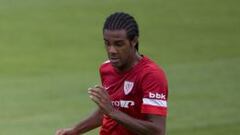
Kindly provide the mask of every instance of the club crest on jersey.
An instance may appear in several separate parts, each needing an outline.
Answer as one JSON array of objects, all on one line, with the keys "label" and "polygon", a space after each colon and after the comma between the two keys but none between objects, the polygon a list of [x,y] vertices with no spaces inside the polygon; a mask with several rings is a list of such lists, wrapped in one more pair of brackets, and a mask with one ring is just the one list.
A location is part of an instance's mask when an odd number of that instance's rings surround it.
[{"label": "club crest on jersey", "polygon": [[125,95],[128,95],[131,91],[134,85],[134,83],[129,81],[125,81],[124,84],[124,91]]}]

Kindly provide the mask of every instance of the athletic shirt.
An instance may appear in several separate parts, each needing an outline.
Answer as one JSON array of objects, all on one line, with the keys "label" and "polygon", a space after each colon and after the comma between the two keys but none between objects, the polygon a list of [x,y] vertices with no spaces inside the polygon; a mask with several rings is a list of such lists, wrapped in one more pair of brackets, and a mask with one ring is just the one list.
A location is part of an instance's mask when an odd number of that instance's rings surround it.
[{"label": "athletic shirt", "polygon": [[[99,70],[103,87],[106,89],[111,99],[112,104],[114,108],[119,110],[137,119],[146,120],[146,115],[151,114],[165,116],[167,115],[167,109],[168,87],[167,80],[164,71],[159,67],[155,63],[145,56],[133,67],[129,70],[123,73],[119,73],[111,64],[110,61],[106,61],[106,62],[102,64]],[[122,125],[118,123],[109,117],[104,114],[102,124],[100,131],[100,135],[136,135],[130,131]]]}]

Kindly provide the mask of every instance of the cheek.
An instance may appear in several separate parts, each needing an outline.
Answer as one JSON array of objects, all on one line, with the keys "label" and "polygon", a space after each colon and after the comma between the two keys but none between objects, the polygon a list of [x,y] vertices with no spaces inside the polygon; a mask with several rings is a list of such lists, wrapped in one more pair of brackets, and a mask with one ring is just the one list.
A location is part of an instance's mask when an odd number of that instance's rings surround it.
[{"label": "cheek", "polygon": [[131,52],[130,48],[127,48],[127,47],[121,50],[121,57],[125,60],[127,60],[131,54]]}]

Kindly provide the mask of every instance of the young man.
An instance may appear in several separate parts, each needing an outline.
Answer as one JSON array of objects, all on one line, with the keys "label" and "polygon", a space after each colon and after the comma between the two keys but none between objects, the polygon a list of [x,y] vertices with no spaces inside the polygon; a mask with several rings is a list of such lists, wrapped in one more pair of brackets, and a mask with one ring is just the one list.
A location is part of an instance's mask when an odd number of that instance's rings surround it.
[{"label": "young man", "polygon": [[72,128],[66,129],[61,129],[57,131],[56,135],[77,135],[82,134],[97,127],[101,126],[99,135],[165,135],[167,109],[168,87],[166,78],[163,70],[156,65],[155,63],[145,56],[139,54],[138,49],[138,41],[139,33],[138,26],[134,18],[128,14],[124,13],[118,13],[118,12],[109,16],[106,20],[103,29],[103,35],[105,43],[105,46],[109,60],[103,63],[100,68],[100,71],[102,86],[95,86],[87,90],[92,101],[93,101],[98,105],[98,109],[90,116]]}]

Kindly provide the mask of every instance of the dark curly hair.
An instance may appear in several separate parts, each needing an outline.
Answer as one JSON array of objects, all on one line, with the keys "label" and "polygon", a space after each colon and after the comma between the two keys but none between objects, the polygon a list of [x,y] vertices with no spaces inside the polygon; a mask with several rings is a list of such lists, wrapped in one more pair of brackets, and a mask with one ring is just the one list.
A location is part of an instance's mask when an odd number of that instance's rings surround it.
[{"label": "dark curly hair", "polygon": [[[106,18],[106,20],[104,24],[103,31],[106,29],[111,30],[126,30],[127,34],[127,37],[130,41],[134,39],[135,37],[139,37],[139,32],[138,25],[136,21],[133,16],[130,15],[126,13],[122,12],[116,12],[110,15],[110,16]],[[138,52],[138,43],[139,45],[138,41],[135,47]]]}]

